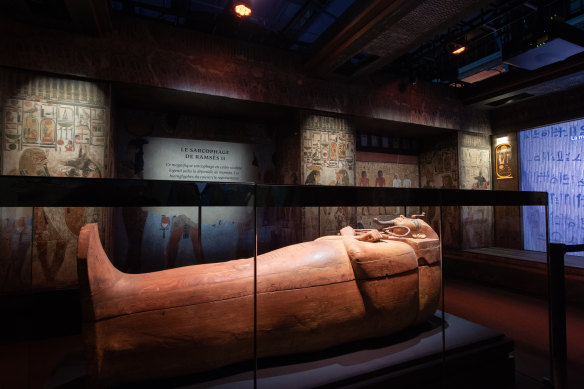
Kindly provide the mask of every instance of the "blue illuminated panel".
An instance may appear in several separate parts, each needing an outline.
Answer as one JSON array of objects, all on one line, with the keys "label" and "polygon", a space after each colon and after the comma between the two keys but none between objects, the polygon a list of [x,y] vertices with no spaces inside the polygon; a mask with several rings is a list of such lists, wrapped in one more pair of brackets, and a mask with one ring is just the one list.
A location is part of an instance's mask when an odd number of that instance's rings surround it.
[{"label": "blue illuminated panel", "polygon": [[[549,226],[551,242],[570,244],[584,244],[584,120],[578,120],[519,132],[521,162],[521,190],[528,191],[544,191],[549,193]],[[543,207],[523,207],[524,249],[528,250],[545,251],[545,217]]]}]

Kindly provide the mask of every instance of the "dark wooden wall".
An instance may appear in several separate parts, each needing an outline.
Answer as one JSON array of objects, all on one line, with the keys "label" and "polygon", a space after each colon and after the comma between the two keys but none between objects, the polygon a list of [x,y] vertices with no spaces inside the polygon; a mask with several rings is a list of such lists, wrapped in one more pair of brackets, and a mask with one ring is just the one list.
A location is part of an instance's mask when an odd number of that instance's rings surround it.
[{"label": "dark wooden wall", "polygon": [[11,38],[0,41],[0,65],[93,79],[159,87],[195,93],[304,109],[317,109],[324,112],[368,117],[398,122],[411,123],[432,127],[488,133],[490,129],[487,113],[463,105],[451,87],[419,82],[402,93],[398,89],[399,79],[376,77],[354,82],[313,78],[303,71],[302,58],[295,54],[239,42],[235,43],[216,37],[133,19],[115,20],[114,32],[100,37],[95,37],[62,31],[22,25],[3,18],[0,23],[0,34]]}]

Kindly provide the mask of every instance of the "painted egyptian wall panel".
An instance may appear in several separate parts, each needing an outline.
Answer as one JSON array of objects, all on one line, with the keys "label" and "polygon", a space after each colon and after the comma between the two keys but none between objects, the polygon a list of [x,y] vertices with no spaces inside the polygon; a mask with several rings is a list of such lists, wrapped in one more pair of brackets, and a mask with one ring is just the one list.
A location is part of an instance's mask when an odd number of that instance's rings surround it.
[{"label": "painted egyptian wall panel", "polygon": [[27,207],[0,207],[0,293],[19,292],[29,291],[31,285],[31,256],[32,252],[33,208]]},{"label": "painted egyptian wall panel", "polygon": [[[460,189],[485,190],[492,190],[491,140],[488,135],[461,132],[459,133],[460,157]],[[487,206],[476,206],[466,207],[461,207],[462,239],[461,248],[489,247],[493,245],[494,237],[494,229],[493,231],[494,220],[493,207]]]},{"label": "painted egyptian wall panel", "polygon": [[[295,121],[292,120],[287,123],[282,123],[283,127],[278,129],[276,133],[276,148],[274,160],[276,171],[275,182],[263,181],[267,184],[272,183],[279,184],[300,185],[301,181],[301,159],[298,157],[301,152],[301,141]],[[257,246],[260,253],[297,243],[302,241],[302,207],[277,207],[272,208],[261,209],[261,225],[266,226],[276,226],[270,232],[272,238],[263,244]]]},{"label": "painted egyptian wall panel", "polygon": [[460,132],[460,189],[468,189],[491,190],[492,188],[490,137],[488,135]]},{"label": "painted egyptian wall panel", "polygon": [[337,118],[314,115],[307,115],[303,121],[302,144],[302,153],[303,175],[302,180],[305,185],[338,185],[351,186],[355,184],[355,176],[354,172],[355,162],[355,135],[346,119]]},{"label": "painted egyptian wall panel", "polygon": [[[84,81],[52,77],[29,72],[0,69],[0,79],[2,120],[0,120],[2,174],[7,175],[99,178],[110,174],[106,162],[109,134],[109,93],[105,85]],[[76,244],[80,227],[86,223],[102,219],[104,210],[91,208],[35,208],[32,212],[33,235],[28,250],[19,249],[19,252],[31,252],[29,279],[28,284],[35,289],[46,289],[71,287],[76,285]],[[3,231],[14,222],[9,217]]]},{"label": "painted egyptian wall panel", "polygon": [[[351,186],[355,185],[355,134],[351,124],[347,119],[337,117],[316,115],[305,112],[300,118],[301,136],[301,159],[302,183],[306,185],[334,185]],[[303,240],[312,240],[319,236],[338,234],[339,226],[356,225],[356,210],[352,207],[324,207],[320,208],[303,208]]]},{"label": "painted egyptian wall panel", "polygon": [[[419,187],[419,176],[418,159],[414,156],[406,156],[404,163],[390,162],[384,162],[384,160],[397,159],[398,156],[386,155],[375,153],[377,158],[369,158],[377,161],[363,161],[359,160],[356,162],[357,186],[370,187],[394,187],[415,188]],[[412,215],[419,212],[419,207],[400,207],[392,205],[387,206],[371,207],[357,207],[357,224],[363,228],[378,228],[373,222],[374,217],[382,220],[391,219],[402,214]],[[361,159],[362,152],[357,156]]]},{"label": "painted egyptian wall panel", "polygon": [[[458,164],[459,166],[458,153],[458,139],[456,134],[426,140],[425,145],[425,151],[421,153],[419,157],[420,179],[421,188],[458,189],[459,183]],[[461,229],[460,224],[460,207],[448,206],[441,209],[438,207],[421,207],[426,214],[426,219],[435,231],[440,231],[444,247],[459,248],[460,244]]]},{"label": "painted egyptian wall panel", "polygon": [[458,158],[456,145],[440,149],[424,152],[420,156],[419,160],[420,172],[420,186],[423,188],[444,188],[457,189],[459,185],[458,170]]},{"label": "painted egyptian wall panel", "polygon": [[76,260],[78,236],[82,226],[89,222],[99,222],[102,217],[102,209],[93,207],[70,207],[66,208],[48,207],[35,207],[33,213],[32,281],[32,289],[46,289],[71,287],[77,285],[77,275]]},{"label": "painted egyptian wall panel", "polygon": [[2,173],[8,175],[83,177],[97,178],[104,176],[104,151],[107,140],[109,111],[106,105],[106,95],[100,86],[89,82],[55,78],[2,70],[3,103],[2,140],[3,144],[2,163]]},{"label": "painted egyptian wall panel", "polygon": [[203,263],[199,233],[198,214],[198,209],[194,207],[125,207],[116,209],[114,216],[116,233],[119,237],[115,242],[115,252],[116,256],[114,264],[118,269],[130,273],[142,273],[183,266]]}]

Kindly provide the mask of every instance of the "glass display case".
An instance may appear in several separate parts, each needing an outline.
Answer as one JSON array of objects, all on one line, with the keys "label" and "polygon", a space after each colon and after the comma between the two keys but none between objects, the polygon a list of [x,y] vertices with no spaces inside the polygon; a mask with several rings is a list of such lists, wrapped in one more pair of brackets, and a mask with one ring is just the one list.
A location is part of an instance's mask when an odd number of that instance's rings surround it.
[{"label": "glass display case", "polygon": [[[2,295],[11,314],[9,330],[19,332],[24,343],[13,342],[13,349],[34,339],[68,337],[72,345],[52,354],[51,372],[44,370],[43,386],[57,387],[65,385],[187,387],[366,387],[376,385],[461,387],[470,379],[488,387],[513,386],[516,366],[535,366],[523,357],[513,334],[498,331],[498,323],[517,319],[526,327],[535,326],[529,317],[514,318],[505,313],[492,317],[497,308],[476,288],[469,294],[458,272],[481,270],[481,266],[470,266],[460,258],[494,247],[454,247],[463,233],[478,236],[484,232],[480,224],[459,225],[463,212],[495,213],[494,207],[536,207],[547,213],[547,193],[433,189],[291,186],[138,180],[2,177],[3,237],[19,254],[5,261]],[[71,251],[70,243],[63,243],[66,230],[75,236],[76,263],[55,264],[58,250]],[[44,274],[45,284],[28,281],[37,272]],[[37,321],[46,316],[53,324],[39,330]],[[26,279],[20,289],[13,284],[18,279]],[[550,376],[548,365],[537,374]],[[547,323],[536,324],[544,329],[548,333]],[[46,277],[53,265],[53,278]],[[41,308],[43,299],[52,300]]]}]

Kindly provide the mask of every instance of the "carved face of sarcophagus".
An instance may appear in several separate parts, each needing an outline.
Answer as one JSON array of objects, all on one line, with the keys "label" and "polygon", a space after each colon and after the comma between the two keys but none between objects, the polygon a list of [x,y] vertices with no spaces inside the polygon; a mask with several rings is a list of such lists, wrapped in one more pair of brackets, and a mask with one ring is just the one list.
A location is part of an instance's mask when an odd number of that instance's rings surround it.
[{"label": "carved face of sarcophagus", "polygon": [[[437,234],[422,220],[400,216],[379,230],[354,230],[347,226],[339,236],[325,236],[314,241],[285,247],[257,257],[257,357],[267,357],[322,350],[339,344],[391,334],[429,319],[437,308],[441,290],[440,245]],[[94,384],[107,386],[121,383],[196,373],[253,359],[254,325],[254,258],[190,266],[143,274],[126,274],[115,269],[104,252],[99,239],[97,225],[89,224],[83,228],[79,239],[78,260],[79,278],[85,318],[84,335],[88,353],[88,375]]]}]

